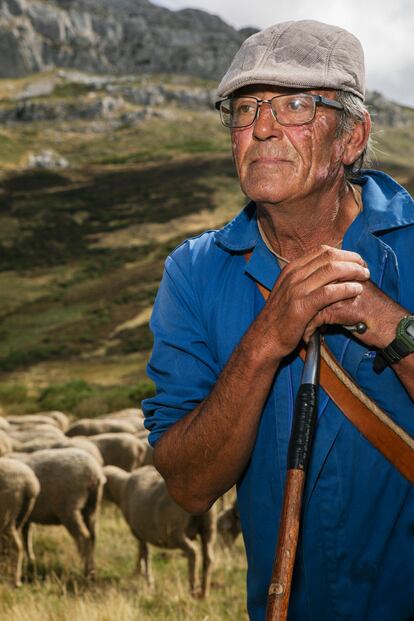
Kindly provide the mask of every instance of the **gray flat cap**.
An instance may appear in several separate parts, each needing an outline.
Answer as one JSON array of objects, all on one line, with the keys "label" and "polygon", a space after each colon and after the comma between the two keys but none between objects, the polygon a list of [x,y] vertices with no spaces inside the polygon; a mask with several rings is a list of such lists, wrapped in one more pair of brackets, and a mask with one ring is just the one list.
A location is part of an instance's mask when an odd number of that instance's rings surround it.
[{"label": "gray flat cap", "polygon": [[280,22],[251,36],[244,41],[219,85],[217,92],[219,98],[226,97],[243,86],[262,83],[277,86],[308,89],[327,88],[352,92],[363,100],[365,92],[364,54],[361,44],[355,36],[342,28],[312,20]]}]

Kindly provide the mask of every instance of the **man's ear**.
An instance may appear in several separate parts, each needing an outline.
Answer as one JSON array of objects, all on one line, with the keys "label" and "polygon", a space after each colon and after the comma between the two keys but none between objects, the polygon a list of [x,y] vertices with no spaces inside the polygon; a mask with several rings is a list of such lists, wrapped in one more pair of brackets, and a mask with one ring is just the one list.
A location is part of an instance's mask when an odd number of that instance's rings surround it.
[{"label": "man's ear", "polygon": [[342,161],[344,165],[350,165],[354,163],[363,152],[369,139],[371,128],[371,118],[368,112],[365,112],[364,116],[364,120],[360,122],[356,122],[352,131],[344,136],[345,140],[344,153],[343,151]]}]

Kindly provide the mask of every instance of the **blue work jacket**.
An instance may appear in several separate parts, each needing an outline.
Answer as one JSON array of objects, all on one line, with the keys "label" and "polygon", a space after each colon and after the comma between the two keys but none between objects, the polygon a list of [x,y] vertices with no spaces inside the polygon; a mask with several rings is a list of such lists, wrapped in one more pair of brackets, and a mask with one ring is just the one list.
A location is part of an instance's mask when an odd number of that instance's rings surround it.
[{"label": "blue work jacket", "polygon": [[[305,492],[303,524],[295,570],[289,614],[290,621],[409,621],[414,615],[414,487],[356,430],[321,389],[319,401],[318,422]],[[147,372],[157,385],[157,395],[143,402],[150,442],[154,445],[163,433],[209,394],[235,347],[264,305],[256,281],[271,290],[280,273],[278,262],[263,242],[258,231],[255,205],[250,202],[241,213],[221,230],[207,232],[180,245],[168,258],[151,320],[155,341]],[[279,367],[261,417],[251,458],[238,484],[238,501],[248,562],[247,590],[249,615],[252,621],[263,621],[277,535],[286,469],[286,459],[296,392],[299,386],[303,363],[299,357],[289,357]],[[414,313],[414,203],[409,194],[386,174],[366,170],[357,183],[362,186],[363,209],[346,232],[342,248],[358,252],[368,264],[373,282],[405,308]],[[331,326],[325,338],[328,346],[347,371],[367,394],[410,434],[414,437],[414,403],[390,367],[378,375],[373,370],[373,353],[343,328]],[[246,262],[244,254],[252,250],[250,261]]]}]

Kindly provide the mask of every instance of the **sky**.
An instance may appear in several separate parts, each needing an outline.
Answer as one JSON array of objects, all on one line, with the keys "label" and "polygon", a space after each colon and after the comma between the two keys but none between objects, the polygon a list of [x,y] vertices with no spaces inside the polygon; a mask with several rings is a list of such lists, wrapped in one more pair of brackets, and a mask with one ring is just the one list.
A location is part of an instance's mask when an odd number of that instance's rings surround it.
[{"label": "sky", "polygon": [[414,0],[304,0],[255,0],[152,0],[153,3],[175,10],[183,8],[198,8],[219,16],[230,25],[237,28],[249,26],[264,28],[274,23],[295,19],[314,19],[344,27],[359,38],[364,48],[366,67],[366,87],[371,90],[377,90],[393,101],[414,107]]}]

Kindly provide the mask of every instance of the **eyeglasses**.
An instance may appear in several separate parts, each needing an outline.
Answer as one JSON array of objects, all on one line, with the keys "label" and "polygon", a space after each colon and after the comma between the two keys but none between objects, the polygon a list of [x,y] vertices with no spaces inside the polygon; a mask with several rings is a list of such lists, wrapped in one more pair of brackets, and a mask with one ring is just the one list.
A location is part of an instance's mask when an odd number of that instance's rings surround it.
[{"label": "eyeglasses", "polygon": [[296,126],[309,123],[314,119],[317,104],[341,110],[344,106],[335,100],[318,95],[298,93],[300,94],[279,95],[269,99],[261,99],[251,96],[234,96],[216,102],[215,108],[220,111],[221,120],[224,126],[234,129],[247,127],[253,124],[257,118],[259,109],[264,102],[271,106],[272,114],[279,124],[286,126]]}]

